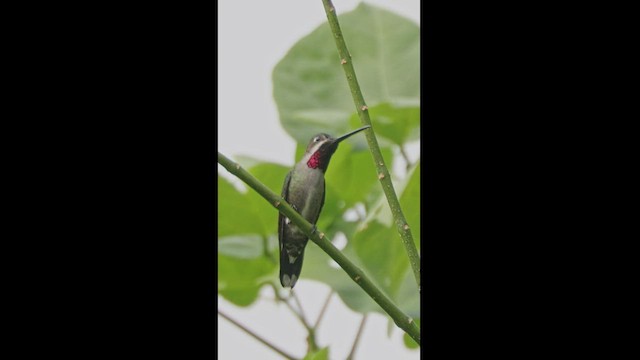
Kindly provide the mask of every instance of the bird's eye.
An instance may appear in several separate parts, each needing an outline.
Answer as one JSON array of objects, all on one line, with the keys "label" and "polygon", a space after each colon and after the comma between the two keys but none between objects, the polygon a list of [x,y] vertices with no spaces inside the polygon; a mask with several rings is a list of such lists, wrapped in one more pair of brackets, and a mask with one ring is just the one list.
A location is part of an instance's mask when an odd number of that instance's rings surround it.
[{"label": "bird's eye", "polygon": [[315,142],[317,142],[321,139],[319,137],[315,137],[313,140]]}]

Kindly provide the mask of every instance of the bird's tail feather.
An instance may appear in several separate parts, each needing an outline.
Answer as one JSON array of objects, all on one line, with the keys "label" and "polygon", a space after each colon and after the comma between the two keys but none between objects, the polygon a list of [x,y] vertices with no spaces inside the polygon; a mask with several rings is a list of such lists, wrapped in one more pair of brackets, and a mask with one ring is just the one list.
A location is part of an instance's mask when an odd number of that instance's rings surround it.
[{"label": "bird's tail feather", "polygon": [[280,252],[280,279],[282,287],[288,287],[293,288],[299,278],[301,272],[303,261],[304,255],[304,251],[300,252],[300,255],[292,262],[290,262],[290,259],[284,247]]}]

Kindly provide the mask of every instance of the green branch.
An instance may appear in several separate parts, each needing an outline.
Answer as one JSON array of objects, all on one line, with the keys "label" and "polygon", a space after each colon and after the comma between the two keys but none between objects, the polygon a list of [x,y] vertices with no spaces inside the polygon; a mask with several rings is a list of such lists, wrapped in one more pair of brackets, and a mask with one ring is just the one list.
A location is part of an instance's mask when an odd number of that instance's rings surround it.
[{"label": "green branch", "polygon": [[[392,183],[390,174],[382,156],[374,131],[366,131],[366,138],[376,166],[379,179],[393,215],[398,233],[399,233],[407,253],[419,290],[421,289],[420,274],[420,258],[409,226],[402,211]],[[341,31],[336,13],[335,8],[330,0],[322,0],[323,2],[328,21],[334,37],[340,58],[340,62],[344,70],[358,115],[363,125],[372,125],[369,115],[368,110],[358,83],[352,60]]]},{"label": "green branch", "polygon": [[218,163],[253,189],[288,218],[325,252],[388,314],[394,320],[395,324],[411,336],[420,345],[420,329],[410,317],[405,314],[379,289],[365,273],[345,256],[341,251],[336,248],[324,234],[318,230],[312,233],[313,225],[308,222],[297,212],[279,195],[272,191],[239,165],[218,152]]}]

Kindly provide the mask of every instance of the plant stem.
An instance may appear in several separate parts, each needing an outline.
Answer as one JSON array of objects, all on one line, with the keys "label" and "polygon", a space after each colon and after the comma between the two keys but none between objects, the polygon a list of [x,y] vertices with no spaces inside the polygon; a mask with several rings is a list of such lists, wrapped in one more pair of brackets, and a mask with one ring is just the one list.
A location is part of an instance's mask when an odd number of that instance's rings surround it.
[{"label": "plant stem", "polygon": [[[374,131],[366,131],[366,138],[376,166],[379,179],[393,215],[398,233],[399,233],[407,253],[419,290],[421,289],[420,274],[420,258],[409,226],[407,223],[401,208],[391,180],[390,174],[382,156]],[[357,112],[363,125],[372,125],[369,115],[368,110],[358,83],[355,71],[352,63],[352,59],[341,31],[336,13],[335,8],[330,0],[322,0],[329,24],[333,33],[342,66],[346,76]]]},{"label": "plant stem", "polygon": [[347,360],[352,360],[356,350],[367,318],[367,314],[364,314],[362,318],[362,319],[352,346],[352,348],[347,358]]},{"label": "plant stem", "polygon": [[251,330],[245,327],[225,314],[218,310],[218,314],[230,322],[235,325],[246,333],[265,345],[278,353],[288,359],[292,360],[296,360],[298,359],[288,354],[283,351],[251,331]]},{"label": "plant stem", "polygon": [[272,191],[239,165],[218,152],[218,163],[253,189],[288,218],[306,235],[324,251],[392,318],[395,324],[409,334],[416,342],[420,345],[420,330],[412,319],[401,311],[373,282],[366,274],[333,245],[329,239],[319,230],[313,232],[313,226],[296,211],[279,195]]}]

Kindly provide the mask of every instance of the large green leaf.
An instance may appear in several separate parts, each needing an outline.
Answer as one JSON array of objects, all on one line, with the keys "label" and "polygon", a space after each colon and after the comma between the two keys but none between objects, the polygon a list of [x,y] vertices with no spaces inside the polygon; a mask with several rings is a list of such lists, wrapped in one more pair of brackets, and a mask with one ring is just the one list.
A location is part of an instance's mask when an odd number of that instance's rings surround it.
[{"label": "large green leaf", "polygon": [[412,268],[407,266],[404,274],[402,274],[399,288],[394,296],[397,306],[404,311],[409,316],[415,319],[420,317],[420,297],[418,293],[418,290]]},{"label": "large green leaf", "polygon": [[[243,222],[254,222],[261,228],[260,233],[265,236],[273,235],[277,233],[278,212],[277,209],[254,190],[250,189],[247,195],[249,205],[253,208],[255,216],[249,219],[243,219]],[[277,194],[281,194],[282,187],[286,177],[289,168],[282,165],[271,163],[261,163],[246,169],[250,173],[266,186]]]},{"label": "large green leaf", "polygon": [[238,222],[238,219],[250,219],[256,216],[254,209],[248,204],[248,194],[243,194],[236,190],[230,182],[218,174],[218,229],[218,237],[237,234],[261,233],[262,227],[259,223],[250,221],[244,222]]},{"label": "large green leaf", "polygon": [[[387,103],[383,103],[369,108],[370,119],[374,130],[377,136],[385,139],[380,139],[380,145],[385,147],[386,143],[382,140],[386,139],[390,142],[396,145],[401,145],[408,141],[419,139],[420,133],[419,129],[420,125],[420,106],[397,106]],[[349,120],[350,125],[354,127],[360,126],[361,122],[357,114],[352,114]]]},{"label": "large green leaf", "polygon": [[[310,242],[305,253],[305,263],[303,269],[302,278],[320,281],[330,286],[338,295],[345,305],[354,311],[364,313],[375,311],[384,314],[384,312],[376,302],[345,273],[342,269],[338,267],[330,257],[313,243]],[[342,250],[343,254],[348,257],[351,261],[366,272],[370,276],[364,259],[359,256],[354,248],[354,237],[357,230],[357,223],[353,222],[339,221],[335,221],[333,230],[327,234],[330,239],[334,240],[337,231],[343,232],[347,239],[347,244]]]},{"label": "large green leaf", "polygon": [[392,227],[387,227],[375,221],[368,223],[365,229],[356,233],[353,240],[355,249],[358,256],[364,264],[366,271],[381,288],[393,299],[396,295],[408,266],[408,262],[404,248],[398,237],[396,230]]},{"label": "large green leaf", "polygon": [[243,236],[233,236],[223,237],[218,239],[218,253],[226,256],[244,259],[254,259],[264,255],[264,243],[262,238],[257,235],[245,235]]},{"label": "large green leaf", "polygon": [[[419,317],[419,311],[420,307],[418,290],[412,270],[409,263],[405,247],[402,243],[395,224],[391,219],[391,215],[388,209],[388,204],[381,202],[368,216],[364,226],[355,233],[352,242],[357,256],[362,262],[364,269],[398,306],[410,316]],[[415,242],[419,244],[420,228],[420,205],[419,201],[420,189],[420,163],[412,169],[409,177],[399,189],[400,201],[405,217],[410,225]]]},{"label": "large green leaf", "polygon": [[[373,193],[380,193],[382,192],[379,182],[375,165],[370,151],[353,151],[350,143],[341,144],[333,156],[325,177],[327,185],[335,190],[335,194],[340,200],[344,201],[344,206],[348,208],[352,207],[356,202],[360,202]],[[381,151],[386,161],[392,161],[392,151],[388,148],[383,148]]]},{"label": "large green leaf", "polygon": [[[236,189],[225,179],[218,175],[218,293],[231,302],[239,306],[248,306],[256,300],[260,287],[267,282],[277,278],[276,270],[277,264],[265,251],[265,245],[268,241],[270,232],[275,233],[275,227],[277,223],[277,213],[265,200],[261,201],[271,208],[266,210],[259,206],[254,198],[256,192],[250,188],[245,195]],[[270,215],[274,225],[269,229],[267,225],[265,212]],[[283,170],[276,166],[266,167],[270,170],[275,172]]]},{"label": "large green leaf", "polygon": [[[274,95],[283,128],[298,142],[305,145],[314,134],[322,132],[338,135],[350,131],[349,118],[356,111],[329,26],[325,23],[295,44],[276,66],[273,73]],[[349,49],[363,95],[369,107],[384,103],[402,107],[419,107],[420,90],[419,85],[420,72],[419,63],[419,26],[412,21],[385,10],[362,2],[355,10],[339,16],[342,31]]]},{"label": "large green leaf", "polygon": [[[277,233],[278,211],[254,190],[249,188],[246,194],[239,193],[227,180],[219,176],[218,187],[219,194],[218,207],[218,219],[219,225],[218,236],[225,236],[231,234],[257,233],[267,237]],[[280,194],[287,173],[289,168],[279,164],[263,162],[249,157],[237,157],[246,170],[275,193]]]},{"label": "large green leaf", "polygon": [[[310,242],[307,246],[301,278],[316,280],[324,283],[330,286],[339,296],[345,304],[347,306],[354,311],[364,313],[374,311],[383,312],[377,303],[363,290],[339,267],[330,265],[335,262],[314,243]],[[343,223],[339,226],[347,239],[347,244],[341,251],[353,262],[359,267],[364,269],[361,259],[357,256],[353,248],[353,243],[351,240],[356,230],[355,223],[350,223],[338,221],[337,223]],[[335,232],[326,234],[329,239],[335,240]]]},{"label": "large green leaf", "polygon": [[253,303],[257,298],[260,287],[264,284],[276,278],[276,265],[266,257],[261,257],[253,259],[246,259],[224,255],[218,252],[218,293],[231,302],[239,306],[247,306]]}]

